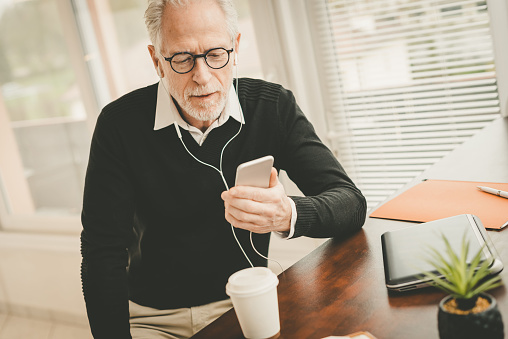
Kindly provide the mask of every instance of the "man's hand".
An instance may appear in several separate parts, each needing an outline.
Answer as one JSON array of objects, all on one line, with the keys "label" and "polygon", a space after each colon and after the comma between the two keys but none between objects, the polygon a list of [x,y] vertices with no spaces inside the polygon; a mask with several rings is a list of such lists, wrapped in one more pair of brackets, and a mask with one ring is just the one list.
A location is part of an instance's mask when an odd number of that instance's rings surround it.
[{"label": "man's hand", "polygon": [[289,200],[281,183],[279,182],[276,169],[272,168],[270,177],[269,188],[261,188],[245,186],[236,186],[227,191],[223,192],[221,196],[224,201],[225,207],[225,217],[227,221],[235,227],[240,228],[257,233],[267,233],[272,231],[289,232],[292,212]]}]

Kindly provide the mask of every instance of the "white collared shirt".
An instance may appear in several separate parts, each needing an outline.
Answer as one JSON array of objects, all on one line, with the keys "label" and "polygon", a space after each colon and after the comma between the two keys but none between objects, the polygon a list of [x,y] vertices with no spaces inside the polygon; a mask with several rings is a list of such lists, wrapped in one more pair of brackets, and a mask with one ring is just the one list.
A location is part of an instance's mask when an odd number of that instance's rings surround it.
[{"label": "white collared shirt", "polygon": [[[172,124],[176,121],[179,126],[189,132],[200,146],[204,143],[211,130],[224,124],[231,117],[243,124],[246,124],[243,118],[243,113],[237,95],[233,86],[230,86],[228,97],[224,110],[217,120],[212,123],[205,132],[187,123],[181,116],[173,100],[164,87],[161,80],[158,85],[158,89],[156,109],[154,126],[154,130],[158,130],[166,127]],[[288,197],[292,210],[290,232],[275,232],[288,239],[294,235],[296,221],[297,215],[296,206],[293,200]]]},{"label": "white collared shirt", "polygon": [[230,116],[241,123],[244,123],[242,118],[243,114],[237,95],[233,86],[231,85],[224,110],[217,120],[212,123],[205,132],[187,123],[181,116],[173,100],[169,96],[164,87],[161,80],[158,86],[157,104],[155,117],[154,130],[158,130],[166,127],[172,124],[176,121],[181,128],[188,130],[195,140],[201,146],[209,134],[211,130],[224,124],[228,120]]}]

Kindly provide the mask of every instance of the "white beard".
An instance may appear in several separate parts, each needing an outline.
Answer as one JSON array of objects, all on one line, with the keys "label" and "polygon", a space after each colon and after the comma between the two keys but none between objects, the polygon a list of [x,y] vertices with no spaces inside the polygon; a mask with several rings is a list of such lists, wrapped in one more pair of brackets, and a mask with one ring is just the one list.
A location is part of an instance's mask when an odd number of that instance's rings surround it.
[{"label": "white beard", "polygon": [[[200,121],[213,121],[217,119],[225,108],[227,97],[227,93],[219,83],[215,85],[209,85],[205,87],[201,87],[185,90],[183,100],[177,100],[181,107],[181,109],[192,117]],[[205,103],[196,105],[191,103],[190,97],[193,96],[206,94],[216,92],[219,94],[219,99],[213,102]]]}]

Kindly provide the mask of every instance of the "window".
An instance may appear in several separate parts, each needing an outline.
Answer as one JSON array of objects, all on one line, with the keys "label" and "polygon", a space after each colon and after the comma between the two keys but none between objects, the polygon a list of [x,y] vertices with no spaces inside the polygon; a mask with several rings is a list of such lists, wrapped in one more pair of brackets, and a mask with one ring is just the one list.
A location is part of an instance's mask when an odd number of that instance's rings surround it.
[{"label": "window", "polygon": [[[97,38],[99,42],[102,57],[106,65],[108,81],[112,90],[112,97],[116,98],[132,90],[152,84],[158,81],[147,47],[151,43],[144,22],[144,12],[147,4],[146,0],[111,0],[105,1],[95,0],[91,2],[90,9],[94,18],[95,28],[100,34]],[[253,30],[247,0],[234,0],[239,16],[239,28],[242,36],[239,54],[240,65],[238,68],[239,76],[248,76],[262,78],[260,63],[257,51],[256,41],[253,37]]]},{"label": "window", "polygon": [[150,43],[144,22],[144,13],[147,4],[146,0],[94,0],[88,2],[95,30],[102,59],[105,65],[107,81],[112,93],[111,100],[115,99],[129,91],[152,84],[158,81],[147,47]]},{"label": "window", "polygon": [[[486,125],[507,107],[508,67],[502,62],[508,58],[504,42],[508,26],[506,2],[465,0],[236,0],[242,37],[239,55],[238,75],[261,78],[280,83],[293,90],[300,105],[322,138],[334,151],[346,169],[368,198],[369,206],[373,207]],[[42,0],[34,1],[0,0],[0,227],[67,230],[72,223],[78,231],[84,177],[87,163],[90,138],[97,115],[104,105],[129,91],[158,81],[146,47],[149,43],[144,23],[145,0]],[[491,32],[493,17],[497,20],[496,28]],[[493,45],[491,33],[500,40]]]},{"label": "window", "polygon": [[[80,230],[79,214],[81,210],[83,189],[91,136],[97,116],[104,105],[129,91],[158,82],[147,47],[150,43],[144,22],[145,0],[42,0],[34,1],[0,0],[0,229],[70,232],[74,233]],[[235,0],[238,9],[240,30],[243,34],[239,59],[238,75],[260,77],[260,66],[247,0]]]},{"label": "window", "polygon": [[97,106],[89,85],[89,78],[85,75],[86,63],[80,62],[85,54],[93,64],[93,55],[75,43],[80,40],[75,27],[65,19],[72,10],[70,4],[55,0],[25,1],[3,0],[0,4],[0,148],[0,196],[3,226],[10,224],[10,217],[24,217],[36,215],[65,217],[78,214],[81,204],[81,194],[90,136],[88,112]]},{"label": "window", "polygon": [[340,161],[367,197],[369,207],[373,207],[414,178],[500,115],[500,107],[492,38],[486,1],[374,0],[314,0],[307,2],[312,14],[316,19],[315,47],[319,56],[320,73],[325,84],[323,90],[330,142]]}]

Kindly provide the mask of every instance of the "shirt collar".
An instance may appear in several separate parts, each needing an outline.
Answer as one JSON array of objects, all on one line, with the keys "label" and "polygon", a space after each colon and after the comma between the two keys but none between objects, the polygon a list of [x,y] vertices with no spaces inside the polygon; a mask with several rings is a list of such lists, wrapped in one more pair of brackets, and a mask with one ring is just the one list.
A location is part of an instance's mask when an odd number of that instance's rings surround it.
[{"label": "shirt collar", "polygon": [[[172,124],[176,121],[180,127],[189,130],[188,124],[187,124],[180,115],[178,110],[172,99],[166,91],[161,81],[159,81],[154,126],[154,130],[158,130],[166,127]],[[230,116],[236,120],[244,124],[245,123],[242,118],[242,111],[234,86],[230,86],[228,97],[225,108],[219,118],[219,125],[221,125],[228,120]]]}]

